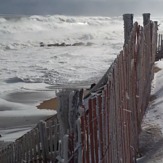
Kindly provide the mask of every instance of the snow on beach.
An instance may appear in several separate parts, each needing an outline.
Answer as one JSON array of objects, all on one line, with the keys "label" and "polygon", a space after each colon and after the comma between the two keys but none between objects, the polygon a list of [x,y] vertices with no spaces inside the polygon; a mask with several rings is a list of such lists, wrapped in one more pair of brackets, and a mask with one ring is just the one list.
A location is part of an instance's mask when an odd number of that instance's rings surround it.
[{"label": "snow on beach", "polygon": [[161,130],[161,131],[163,135],[163,61],[159,61],[155,64],[158,68],[162,69],[156,73],[155,72],[155,77],[153,81],[152,88],[151,96],[155,96],[153,101],[152,101],[150,106],[149,109],[149,110],[146,115],[146,119],[147,123],[151,123],[151,122],[156,125],[158,125]]},{"label": "snow on beach", "polygon": [[156,70],[153,82],[152,84],[151,99],[145,115],[143,120],[142,127],[142,132],[140,136],[140,149],[143,155],[143,157],[139,159],[138,158],[138,163],[162,163],[163,161],[163,61],[159,61],[155,63]]}]

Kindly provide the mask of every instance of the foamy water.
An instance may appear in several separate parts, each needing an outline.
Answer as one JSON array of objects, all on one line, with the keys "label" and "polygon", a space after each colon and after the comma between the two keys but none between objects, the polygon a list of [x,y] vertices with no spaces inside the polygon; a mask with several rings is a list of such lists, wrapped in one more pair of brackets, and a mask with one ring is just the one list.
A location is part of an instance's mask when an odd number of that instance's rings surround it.
[{"label": "foamy water", "polygon": [[[44,83],[52,85],[60,84],[58,85],[66,84],[87,82],[89,83],[102,75],[106,70],[120,50],[123,43],[123,25],[120,17],[115,18],[103,17],[77,17],[55,16],[30,16],[32,17],[6,18],[0,18],[0,38],[1,66],[0,64],[1,72],[1,76],[0,81],[6,85],[10,85],[14,83],[16,87],[24,83]],[[81,46],[69,47],[40,47],[40,41],[45,44],[60,43],[72,44],[80,42]]]}]

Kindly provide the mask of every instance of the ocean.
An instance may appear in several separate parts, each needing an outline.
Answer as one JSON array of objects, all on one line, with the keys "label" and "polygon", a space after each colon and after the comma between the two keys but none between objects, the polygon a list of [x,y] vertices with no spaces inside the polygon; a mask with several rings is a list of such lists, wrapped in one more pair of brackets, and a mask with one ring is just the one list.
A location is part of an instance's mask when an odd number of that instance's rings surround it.
[{"label": "ocean", "polygon": [[[93,83],[97,83],[112,63],[123,47],[124,40],[123,27],[123,20],[122,16],[116,17],[91,17],[55,15],[40,16],[36,15],[30,16],[21,16],[1,15],[0,18],[0,70],[0,134],[1,136],[0,141],[12,141],[31,129],[39,120],[55,113],[54,111],[44,110],[38,110],[36,107],[41,101],[55,97],[57,91],[63,88],[88,88]],[[160,26],[159,25],[160,33],[163,29],[163,18],[153,18],[159,22]],[[141,23],[142,23],[142,17],[137,17],[134,19]]]}]

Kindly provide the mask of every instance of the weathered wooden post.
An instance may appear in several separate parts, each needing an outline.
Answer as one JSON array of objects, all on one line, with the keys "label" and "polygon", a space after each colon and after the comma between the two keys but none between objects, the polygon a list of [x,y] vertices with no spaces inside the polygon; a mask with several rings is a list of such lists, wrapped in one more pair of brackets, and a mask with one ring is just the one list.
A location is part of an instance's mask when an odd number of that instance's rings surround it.
[{"label": "weathered wooden post", "polygon": [[65,135],[66,134],[70,127],[68,121],[69,105],[69,98],[70,90],[64,90],[61,92],[59,92],[57,96],[58,96],[59,100],[59,106],[57,112],[57,116],[59,120],[60,128],[60,135],[61,137]]},{"label": "weathered wooden post", "polygon": [[143,24],[144,26],[148,24],[150,21],[150,13],[144,13],[143,16]]},{"label": "weathered wooden post", "polygon": [[57,115],[59,122],[60,129],[59,134],[59,149],[60,147],[59,152],[59,156],[58,154],[57,158],[59,162],[63,162],[64,163],[66,160],[68,156],[68,149],[69,148],[65,149],[65,144],[67,144],[68,138],[68,134],[67,136],[70,127],[69,124],[68,120],[69,114],[68,116],[69,112],[69,98],[70,90],[63,90],[63,91],[58,93],[57,95],[59,99],[59,106],[57,111]]},{"label": "weathered wooden post", "polygon": [[124,42],[125,44],[128,43],[129,38],[131,31],[133,27],[133,14],[125,14],[123,15],[124,25]]},{"label": "weathered wooden post", "polygon": [[157,31],[158,29],[158,21],[154,21],[154,22],[157,27]]},{"label": "weathered wooden post", "polygon": [[[155,26],[157,27],[157,32],[158,30],[158,21],[154,21]],[[156,35],[157,45],[158,47],[158,35]]]},{"label": "weathered wooden post", "polygon": [[[60,149],[61,147],[59,155],[57,159],[61,162],[67,163],[69,158],[69,152],[71,153],[70,149],[73,150],[75,149],[75,145],[79,143],[77,142],[81,142],[81,140],[78,140],[79,138],[78,134],[81,134],[81,132],[77,130],[78,125],[77,122],[79,115],[79,105],[81,102],[80,92],[77,90],[67,89],[68,90],[63,90],[63,91],[58,93],[57,95],[59,98],[59,106],[57,112],[58,112],[57,115],[59,121],[60,127],[60,143],[61,141]],[[75,163],[77,159],[77,155],[81,155],[76,153],[77,154],[73,154],[73,158],[75,161]],[[68,145],[70,140],[71,141],[74,141],[72,142],[69,143],[74,145],[70,147],[69,145]],[[80,148],[79,150],[78,148],[78,153],[81,152]],[[72,140],[71,139],[72,137]]]},{"label": "weathered wooden post", "polygon": [[155,56],[155,60],[156,62],[159,58],[159,47],[160,35],[157,34],[158,28],[159,24],[158,26],[158,21],[154,21],[154,25],[156,29],[156,33],[155,38],[156,42],[155,53],[156,54]]},{"label": "weathered wooden post", "polygon": [[38,127],[40,132],[40,136],[39,134],[42,148],[43,161],[46,162],[47,162],[48,151],[47,136],[46,127],[46,123],[44,121],[40,121],[40,124],[39,122]]}]

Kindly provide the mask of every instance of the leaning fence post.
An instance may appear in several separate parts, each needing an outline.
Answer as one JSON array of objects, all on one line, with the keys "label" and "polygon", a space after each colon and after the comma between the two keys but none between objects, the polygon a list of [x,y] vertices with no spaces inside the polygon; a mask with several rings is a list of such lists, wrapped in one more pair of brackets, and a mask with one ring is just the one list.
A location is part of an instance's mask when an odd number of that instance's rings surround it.
[{"label": "leaning fence post", "polygon": [[[158,21],[154,21],[154,23],[156,27],[156,28],[158,32]],[[157,42],[156,47],[157,47],[156,50],[158,47],[158,35],[156,35],[156,44]]]},{"label": "leaning fence post", "polygon": [[144,26],[148,24],[150,21],[150,13],[144,13],[143,16],[143,24]]},{"label": "leaning fence post", "polygon": [[[69,148],[73,151],[75,150],[78,138],[78,131],[76,127],[77,120],[79,115],[78,107],[81,102],[80,96],[80,92],[78,90],[66,89],[68,90],[63,90],[56,95],[59,97],[59,104],[57,116],[59,121],[60,127],[60,139],[61,141],[60,152],[57,158],[60,161],[61,160],[65,162],[69,159],[68,152],[69,154]],[[76,153],[72,153],[72,156],[71,156],[76,163]],[[71,145],[72,146],[68,146],[69,140]],[[71,142],[72,140],[72,144]]]},{"label": "leaning fence post", "polygon": [[154,22],[156,26],[158,31],[158,21],[154,21]]},{"label": "leaning fence post", "polygon": [[47,160],[48,151],[47,136],[46,127],[46,123],[44,121],[40,121],[40,123],[38,125],[40,133],[41,148],[42,149],[43,161],[46,162]]},{"label": "leaning fence post", "polygon": [[64,142],[63,145],[64,149],[63,153],[64,163],[68,163],[68,158],[69,160],[68,154],[69,146],[68,148],[69,144],[69,141],[68,143],[69,137],[70,136],[66,134],[65,136],[64,134],[63,141]]},{"label": "leaning fence post", "polygon": [[78,135],[77,136],[78,150],[78,157],[77,155],[78,161],[77,159],[78,163],[82,163],[83,159],[82,161],[82,148],[81,143],[82,145],[81,140],[82,142],[81,137],[81,121],[80,117],[79,117],[76,122],[77,128],[78,133],[77,131]]},{"label": "leaning fence post", "polygon": [[123,15],[124,25],[124,42],[125,44],[128,43],[129,38],[131,31],[133,27],[133,14],[125,14]]},{"label": "leaning fence post", "polygon": [[60,145],[59,156],[58,154],[57,158],[59,162],[63,162],[64,161],[65,151],[65,149],[68,153],[67,149],[64,148],[64,135],[68,134],[69,128],[70,128],[68,119],[69,111],[69,98],[70,90],[62,90],[62,91],[57,94],[57,95],[59,99],[59,106],[57,111],[57,115],[60,126],[59,136],[60,138]]}]

